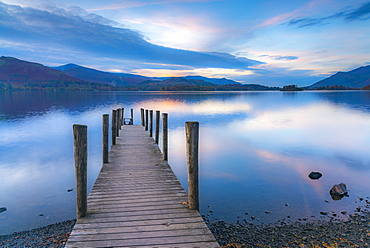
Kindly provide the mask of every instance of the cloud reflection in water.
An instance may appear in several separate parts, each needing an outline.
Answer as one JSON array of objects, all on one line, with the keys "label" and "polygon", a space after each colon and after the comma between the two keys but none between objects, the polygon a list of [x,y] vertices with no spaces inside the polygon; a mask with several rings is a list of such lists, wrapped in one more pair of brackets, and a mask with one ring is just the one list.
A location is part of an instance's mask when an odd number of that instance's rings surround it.
[{"label": "cloud reflection in water", "polygon": [[[352,207],[357,196],[367,196],[370,188],[367,183],[369,175],[370,161],[368,154],[370,139],[369,113],[331,104],[327,102],[321,102],[297,107],[288,106],[278,109],[258,110],[252,105],[245,109],[249,116],[243,119],[237,119],[229,118],[229,122],[216,125],[200,124],[200,160],[202,184],[201,190],[203,195],[216,209],[220,216],[229,216],[225,219],[235,220],[236,215],[243,216],[243,210],[237,209],[232,217],[229,209],[234,209],[235,199],[246,206],[244,212],[262,211],[269,210],[280,213],[280,217],[286,215],[299,217],[315,215],[319,218],[319,211],[332,210],[338,211]],[[174,131],[170,140],[172,147],[171,164],[182,182],[186,187],[186,170],[184,166],[184,130],[179,128]],[[353,193],[352,197],[335,204],[326,203],[330,198],[329,191],[332,186],[341,182],[345,182]],[[314,181],[308,178],[310,171],[321,171],[324,176],[320,180]],[[197,113],[191,107],[183,114]],[[285,202],[290,204],[289,211],[283,207]],[[220,190],[219,195],[213,198],[207,196],[216,195],[215,191]],[[241,110],[236,106],[233,111],[237,112]],[[207,206],[202,206],[204,212]],[[227,197],[232,203],[228,204]],[[232,110],[228,114],[233,115]],[[275,217],[263,217],[274,219]],[[208,106],[200,104],[197,106]],[[182,160],[182,164],[177,163]]]},{"label": "cloud reflection in water", "polygon": [[[367,182],[370,175],[368,154],[370,141],[369,110],[358,106],[369,105],[366,92],[331,93],[325,92],[302,92],[292,95],[279,92],[208,93],[130,92],[62,93],[58,94],[16,92],[0,99],[0,110],[2,118],[0,122],[0,199],[0,207],[7,207],[7,211],[0,214],[0,233],[9,230],[8,225],[20,230],[67,219],[75,217],[74,192],[67,192],[74,184],[72,124],[88,124],[90,188],[101,165],[101,115],[119,107],[127,109],[134,108],[135,125],[139,123],[139,108],[148,108],[169,113],[169,162],[183,185],[187,184],[184,121],[200,121],[200,164],[201,214],[209,214],[208,209],[214,210],[210,217],[234,221],[243,218],[257,217],[262,222],[269,222],[289,216],[293,219],[314,215],[318,217],[320,211],[352,211],[358,196],[366,198],[370,189]],[[330,200],[329,191],[332,186],[342,182],[347,184],[350,196],[336,202]],[[312,171],[319,171],[323,173],[321,180],[311,181],[307,175]],[[272,214],[267,215],[263,212],[271,210]],[[39,101],[32,102],[36,94]],[[358,100],[352,107],[353,98]],[[44,218],[38,217],[43,212]]]}]

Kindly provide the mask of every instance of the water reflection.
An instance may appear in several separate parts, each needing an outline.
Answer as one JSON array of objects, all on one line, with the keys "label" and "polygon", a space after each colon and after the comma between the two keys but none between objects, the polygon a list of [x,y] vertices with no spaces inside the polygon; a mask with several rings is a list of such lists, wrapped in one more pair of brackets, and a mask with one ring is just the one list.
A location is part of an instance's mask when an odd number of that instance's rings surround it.
[{"label": "water reflection", "polygon": [[[89,169],[89,187],[90,189],[101,167],[101,116],[117,107],[134,108],[134,124],[139,124],[139,108],[148,108],[169,113],[169,161],[180,181],[186,187],[185,133],[184,121],[199,121],[201,129],[200,136],[201,213],[211,218],[233,221],[244,219],[255,222],[269,222],[285,218],[292,219],[314,216],[320,218],[319,211],[350,211],[355,208],[358,197],[368,198],[369,187],[368,182],[370,163],[368,153],[370,141],[369,110],[369,92],[298,92],[294,95],[280,92],[131,92],[102,92],[64,93],[26,92],[0,93],[0,208],[6,207],[7,211],[0,212],[0,234],[13,232],[75,218],[75,199],[74,180],[72,125],[77,123],[88,125]],[[350,196],[337,201],[331,199],[329,191],[332,186],[343,182],[347,184]],[[324,176],[318,180],[311,180],[308,176],[311,171],[320,171]]]}]

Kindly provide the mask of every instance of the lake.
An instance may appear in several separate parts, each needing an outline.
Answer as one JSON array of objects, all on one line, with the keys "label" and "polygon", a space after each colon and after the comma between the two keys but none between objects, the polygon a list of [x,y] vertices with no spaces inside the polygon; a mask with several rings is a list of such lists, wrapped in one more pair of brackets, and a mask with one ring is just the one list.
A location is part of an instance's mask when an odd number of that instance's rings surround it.
[{"label": "lake", "polygon": [[[331,91],[277,92],[262,92],[0,92],[0,207],[8,209],[0,213],[0,235],[33,228],[75,218],[75,176],[73,154],[73,124],[86,124],[88,128],[88,188],[92,187],[102,165],[101,154],[101,126],[103,114],[111,114],[112,109],[125,107],[125,117],[129,117],[129,109],[134,109],[134,124],[140,124],[140,108],[158,110],[169,114],[169,163],[185,189],[187,188],[187,173],[185,151],[185,121],[200,121],[200,212],[211,221],[222,220],[230,222],[245,221],[253,223],[272,223],[279,220],[295,221],[301,219],[314,219],[347,218],[343,211],[351,213],[359,206],[365,209],[370,190],[370,91]],[[344,182],[349,190],[349,196],[334,201],[328,193],[332,186]],[[319,171],[324,175],[318,180],[311,180],[308,176],[311,171]],[[324,216],[320,212],[329,213]]]}]

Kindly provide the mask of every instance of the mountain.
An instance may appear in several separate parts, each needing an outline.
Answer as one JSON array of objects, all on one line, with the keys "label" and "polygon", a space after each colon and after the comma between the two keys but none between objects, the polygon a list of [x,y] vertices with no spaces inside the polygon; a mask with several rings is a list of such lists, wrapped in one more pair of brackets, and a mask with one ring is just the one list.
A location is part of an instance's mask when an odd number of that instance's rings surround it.
[{"label": "mountain", "polygon": [[52,68],[62,71],[68,75],[74,77],[81,79],[86,81],[112,85],[112,86],[116,86],[135,85],[144,81],[152,79],[151,78],[138,75],[121,73],[113,73],[101,71],[81,66],[73,64],[69,64],[61,66]]},{"label": "mountain", "polygon": [[[105,84],[109,84],[115,86],[121,86],[136,85],[148,80],[159,81],[170,79],[173,81],[173,78],[169,77],[147,77],[139,75],[134,74],[122,73],[116,73],[106,72],[73,64],[67,64],[57,67],[51,67],[55,69],[62,71],[68,75],[74,77],[87,81]],[[200,80],[218,85],[235,84],[241,84],[232,80],[224,78],[221,79],[217,78],[210,78],[199,76],[186,76],[185,79],[192,80]],[[187,84],[184,80],[183,83]]]},{"label": "mountain", "polygon": [[370,65],[368,66],[363,66],[348,72],[339,72],[308,87],[308,88],[312,89],[313,88],[325,87],[337,85],[341,85],[345,87],[356,88],[361,88],[365,86],[370,85]]},{"label": "mountain", "polygon": [[30,83],[40,83],[54,81],[77,82],[82,82],[82,80],[74,77],[69,76],[62,72],[42,65],[37,63],[29,62],[10,57],[6,57],[2,56],[0,59],[0,83],[14,84],[19,85],[24,85]]},{"label": "mountain", "polygon": [[220,85],[208,82],[201,80],[189,79],[186,77],[173,77],[162,80],[149,80],[133,86],[125,86],[124,90],[133,90],[156,91],[245,91],[268,90],[278,90],[281,88],[275,87],[269,87],[260,85],[252,84],[230,84]]},{"label": "mountain", "polygon": [[211,86],[215,85],[215,84],[201,80],[188,79],[184,77],[171,77],[173,78],[169,78],[162,81],[155,80],[151,80],[145,81],[137,85],[140,86],[170,86],[181,85],[200,86]]},{"label": "mountain", "polygon": [[53,69],[59,70],[65,72],[67,70],[72,69],[77,67],[81,67],[80,66],[75,64],[70,63],[68,64],[57,67],[50,67]]},{"label": "mountain", "polygon": [[188,79],[197,80],[201,80],[215,84],[219,85],[234,84],[241,84],[239,83],[229,79],[224,78],[218,79],[220,78],[210,78],[199,76],[187,76],[184,78]]},{"label": "mountain", "polygon": [[6,57],[2,56],[0,59],[0,90],[47,90],[62,91],[69,90],[78,91],[82,90],[86,91],[97,90],[115,90],[115,88],[109,85],[88,82],[75,77],[70,76],[59,70],[53,69],[40,64],[21,60],[11,57]]},{"label": "mountain", "polygon": [[135,90],[147,90],[151,91],[155,90],[166,91],[234,91],[257,90],[277,90],[280,88],[251,84],[244,85],[228,79],[208,78],[200,76],[175,77],[167,78],[156,78],[146,77],[134,74],[105,72],[73,64],[68,64],[61,66],[52,68],[36,63],[24,61],[15,58],[2,56],[0,59],[0,90],[52,90],[56,91],[73,90],[103,90],[107,91],[114,90],[122,90],[126,91]]}]

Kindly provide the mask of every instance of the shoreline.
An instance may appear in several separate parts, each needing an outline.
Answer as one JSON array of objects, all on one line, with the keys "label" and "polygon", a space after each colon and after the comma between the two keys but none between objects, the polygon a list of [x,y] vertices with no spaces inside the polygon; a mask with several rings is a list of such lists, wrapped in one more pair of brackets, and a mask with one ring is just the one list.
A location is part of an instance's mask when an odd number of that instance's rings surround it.
[{"label": "shoreline", "polygon": [[[328,220],[319,220],[287,222],[283,220],[269,224],[254,224],[245,220],[234,223],[228,223],[224,221],[210,221],[206,219],[205,221],[219,243],[223,248],[266,247],[297,247],[301,248],[338,247],[370,247],[370,212],[366,209],[351,213],[346,220],[332,218]],[[46,247],[63,248],[66,243],[76,221],[77,220],[69,220],[47,226],[6,235],[0,235],[0,247]]]},{"label": "shoreline", "polygon": [[5,235],[0,235],[0,247],[46,247],[63,248],[65,245],[76,221],[74,219],[65,221],[37,228]]},{"label": "shoreline", "polygon": [[225,248],[264,247],[268,248],[273,247],[288,247],[311,248],[330,247],[334,248],[341,247],[370,247],[370,212],[363,210],[348,215],[348,219],[344,220],[332,218],[328,220],[321,220],[286,222],[283,220],[270,224],[255,224],[245,221],[240,221],[236,223],[228,223],[223,221],[211,222],[206,222],[208,226],[221,246]]}]

